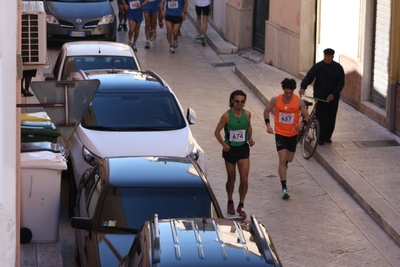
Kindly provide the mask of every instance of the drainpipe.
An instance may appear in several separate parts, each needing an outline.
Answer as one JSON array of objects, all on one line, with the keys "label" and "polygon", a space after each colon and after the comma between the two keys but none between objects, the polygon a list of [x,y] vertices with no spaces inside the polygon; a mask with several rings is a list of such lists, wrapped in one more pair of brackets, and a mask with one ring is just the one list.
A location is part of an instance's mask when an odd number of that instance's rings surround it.
[{"label": "drainpipe", "polygon": [[389,90],[390,95],[389,112],[389,129],[391,132],[395,132],[396,100],[397,96],[396,95],[396,87],[397,81],[400,77],[398,77],[399,73],[399,66],[398,66],[400,59],[399,54],[400,38],[400,34],[397,26],[400,25],[400,19],[398,15],[400,12],[400,5],[399,1],[392,1],[391,24],[391,32],[390,49],[391,53],[390,57],[389,80],[390,87]]}]

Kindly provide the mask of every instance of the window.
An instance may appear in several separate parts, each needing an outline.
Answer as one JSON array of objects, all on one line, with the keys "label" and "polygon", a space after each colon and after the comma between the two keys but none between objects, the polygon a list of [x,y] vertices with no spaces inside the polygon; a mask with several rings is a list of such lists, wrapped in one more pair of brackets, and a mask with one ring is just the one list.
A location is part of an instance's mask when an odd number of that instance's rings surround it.
[{"label": "window", "polygon": [[97,92],[90,106],[84,115],[82,121],[82,126],[89,129],[111,131],[147,131],[176,130],[186,127],[186,123],[179,107],[175,99],[172,94],[163,92],[161,93],[107,93]]},{"label": "window", "polygon": [[70,79],[71,73],[76,72],[80,70],[86,70],[109,69],[138,70],[138,67],[132,57],[114,56],[73,56],[69,57],[66,57],[65,61],[64,66],[63,74],[61,78],[62,80],[66,80]]},{"label": "window", "polygon": [[143,223],[157,213],[160,219],[167,218],[172,218],[215,217],[214,206],[206,188],[205,187],[165,188],[108,188],[101,212],[101,218],[99,222],[101,224],[106,221],[114,221],[116,227],[121,227],[135,229],[139,229]]}]

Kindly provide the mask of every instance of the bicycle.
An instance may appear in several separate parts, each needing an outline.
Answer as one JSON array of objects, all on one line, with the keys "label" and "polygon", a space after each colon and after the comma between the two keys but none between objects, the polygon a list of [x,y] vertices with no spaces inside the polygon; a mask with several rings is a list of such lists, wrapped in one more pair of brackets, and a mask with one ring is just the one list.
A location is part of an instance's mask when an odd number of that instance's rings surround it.
[{"label": "bicycle", "polygon": [[305,96],[304,97],[312,99],[314,103],[310,101],[303,99],[307,108],[313,105],[315,105],[311,111],[310,116],[310,120],[304,128],[299,132],[298,136],[297,143],[301,142],[302,154],[304,158],[308,160],[312,157],[316,150],[318,145],[320,132],[320,124],[316,116],[316,108],[319,101],[324,102],[328,102],[327,100],[311,97],[313,96]]}]

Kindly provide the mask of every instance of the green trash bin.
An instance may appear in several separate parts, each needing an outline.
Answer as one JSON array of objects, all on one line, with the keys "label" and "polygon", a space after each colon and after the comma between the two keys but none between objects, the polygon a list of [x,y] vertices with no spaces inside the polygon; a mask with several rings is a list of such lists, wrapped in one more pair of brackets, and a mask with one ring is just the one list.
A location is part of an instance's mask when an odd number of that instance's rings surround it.
[{"label": "green trash bin", "polygon": [[54,143],[57,143],[57,140],[60,135],[57,129],[54,124],[50,121],[21,121],[21,143],[32,142],[39,142],[46,141]]}]

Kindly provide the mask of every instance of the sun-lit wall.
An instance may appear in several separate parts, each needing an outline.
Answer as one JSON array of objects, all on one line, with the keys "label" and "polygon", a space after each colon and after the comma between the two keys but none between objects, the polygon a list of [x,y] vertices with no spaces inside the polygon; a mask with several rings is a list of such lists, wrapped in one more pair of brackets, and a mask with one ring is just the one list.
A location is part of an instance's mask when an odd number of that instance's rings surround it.
[{"label": "sun-lit wall", "polygon": [[361,31],[360,24],[362,14],[363,14],[359,0],[350,1],[346,0],[324,1],[319,0],[318,3],[319,7],[317,11],[319,14],[317,24],[317,37],[316,35],[317,50],[316,57],[317,61],[322,60],[323,56],[323,50],[328,47],[333,48],[336,52],[337,57],[334,60],[339,60],[338,56],[342,54],[354,60],[359,61],[360,59],[360,39],[363,35]]},{"label": "sun-lit wall", "polygon": [[270,1],[269,15],[269,19],[266,23],[265,32],[265,44],[264,59],[266,63],[295,75],[300,75],[300,73],[307,71],[310,66],[314,63],[314,30],[315,0],[301,0],[297,1],[283,0],[279,1]]}]

